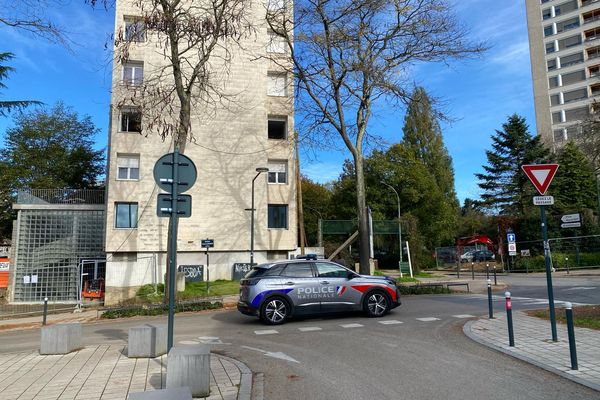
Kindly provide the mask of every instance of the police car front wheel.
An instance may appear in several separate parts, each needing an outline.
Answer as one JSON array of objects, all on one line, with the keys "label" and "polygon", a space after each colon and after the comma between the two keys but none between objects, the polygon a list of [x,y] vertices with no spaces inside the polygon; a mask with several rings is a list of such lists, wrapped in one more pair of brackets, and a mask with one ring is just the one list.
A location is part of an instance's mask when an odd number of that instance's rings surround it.
[{"label": "police car front wheel", "polygon": [[382,292],[376,291],[369,294],[365,297],[364,304],[364,310],[368,317],[380,317],[384,315],[389,311],[390,307],[390,302],[388,296]]}]

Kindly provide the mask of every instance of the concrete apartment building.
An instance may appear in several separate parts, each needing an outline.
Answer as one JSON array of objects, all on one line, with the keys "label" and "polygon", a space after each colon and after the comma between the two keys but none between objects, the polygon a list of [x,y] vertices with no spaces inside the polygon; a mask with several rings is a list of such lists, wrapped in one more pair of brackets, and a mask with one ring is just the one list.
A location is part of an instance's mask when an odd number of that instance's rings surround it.
[{"label": "concrete apartment building", "polygon": [[[285,57],[286,47],[269,33],[265,20],[267,3],[254,2],[252,14],[257,26],[256,32],[243,39],[243,50],[235,50],[229,74],[224,74],[224,87],[236,97],[227,107],[193,110],[192,122],[193,142],[187,144],[184,154],[195,162],[198,174],[195,185],[186,193],[192,195],[192,217],[179,219],[178,266],[203,266],[206,280],[206,256],[201,244],[202,239],[214,239],[214,248],[210,249],[210,279],[231,279],[234,264],[249,263],[252,182],[260,166],[270,169],[255,179],[255,218],[254,261],[258,263],[287,257],[297,246],[297,232],[295,166],[293,159],[293,89],[289,78],[267,56]],[[113,67],[107,186],[106,235],[106,305],[134,295],[136,290],[143,284],[162,282],[165,271],[168,219],[157,217],[157,194],[161,192],[153,177],[153,166],[162,155],[173,151],[171,136],[164,141],[147,127],[142,112],[128,101],[142,83],[167,61],[152,32],[145,32],[139,11],[130,0],[117,0],[116,5],[115,34],[134,32],[135,37],[129,51],[129,58],[124,64],[115,59]]]},{"label": "concrete apartment building", "polygon": [[526,0],[526,11],[527,15],[537,131],[545,143],[553,148],[559,147],[569,139],[576,139],[581,133],[580,122],[588,117],[592,111],[594,101],[600,93],[600,0]]}]

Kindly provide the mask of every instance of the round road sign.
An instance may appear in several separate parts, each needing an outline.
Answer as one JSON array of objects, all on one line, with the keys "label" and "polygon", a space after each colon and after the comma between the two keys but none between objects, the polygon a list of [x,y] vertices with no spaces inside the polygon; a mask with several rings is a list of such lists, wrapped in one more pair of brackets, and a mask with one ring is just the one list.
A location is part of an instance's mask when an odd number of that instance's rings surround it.
[{"label": "round road sign", "polygon": [[[170,153],[161,157],[156,163],[154,167],[154,178],[157,184],[160,188],[168,193],[172,193],[173,189],[173,162],[175,153]],[[191,159],[182,154],[178,154],[178,177],[177,194],[183,193],[190,189],[195,183],[197,176],[197,171],[195,165]]]}]

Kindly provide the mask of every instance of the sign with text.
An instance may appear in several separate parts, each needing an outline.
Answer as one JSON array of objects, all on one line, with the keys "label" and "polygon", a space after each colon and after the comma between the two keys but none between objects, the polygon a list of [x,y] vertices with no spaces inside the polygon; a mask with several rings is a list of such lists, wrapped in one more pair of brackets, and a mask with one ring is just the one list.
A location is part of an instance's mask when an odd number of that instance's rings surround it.
[{"label": "sign with text", "polygon": [[532,164],[530,165],[522,165],[521,167],[532,183],[541,195],[543,196],[546,192],[558,168],[558,164]]},{"label": "sign with text", "polygon": [[581,222],[570,222],[568,223],[563,223],[561,224],[561,228],[579,228],[582,226]]},{"label": "sign with text", "polygon": [[204,265],[178,265],[178,271],[184,273],[186,282],[199,282],[204,280]]},{"label": "sign with text", "polygon": [[530,251],[529,249],[522,249],[520,252],[522,257],[529,257],[531,256]]},{"label": "sign with text", "polygon": [[235,280],[239,280],[243,278],[252,268],[252,266],[257,264],[243,263],[235,263],[233,264],[232,273],[232,279]]},{"label": "sign with text", "polygon": [[206,248],[210,248],[214,247],[214,240],[212,239],[205,239],[201,240],[201,247]]},{"label": "sign with text", "polygon": [[533,199],[533,204],[539,206],[553,205],[554,203],[554,197],[552,196],[534,196]]},{"label": "sign with text", "polygon": [[578,213],[574,213],[576,214],[571,214],[563,215],[561,218],[561,222],[564,223],[580,222],[581,220],[580,214]]},{"label": "sign with text", "polygon": [[514,242],[509,242],[508,244],[508,248],[509,256],[516,256],[517,254],[517,250],[516,243]]}]

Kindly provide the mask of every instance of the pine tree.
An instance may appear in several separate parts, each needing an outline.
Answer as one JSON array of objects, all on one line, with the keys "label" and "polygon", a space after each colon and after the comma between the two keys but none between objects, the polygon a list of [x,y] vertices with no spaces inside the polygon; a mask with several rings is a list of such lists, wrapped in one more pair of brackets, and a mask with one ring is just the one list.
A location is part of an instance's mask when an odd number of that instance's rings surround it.
[{"label": "pine tree", "polygon": [[[37,101],[13,100],[0,100],[0,116],[5,116],[12,111],[16,110],[20,110],[30,105],[40,105],[41,103]],[[0,89],[4,89],[8,86],[1,82],[8,77],[9,73],[14,71],[15,69],[5,64],[5,62],[13,58],[13,54],[4,52],[0,54],[0,75]]]},{"label": "pine tree", "polygon": [[557,161],[559,168],[550,188],[550,194],[554,195],[556,202],[554,208],[562,212],[578,212],[584,209],[596,209],[596,189],[595,178],[592,165],[578,146],[570,140],[558,153]]},{"label": "pine tree", "polygon": [[488,164],[483,166],[485,173],[474,174],[479,181],[478,185],[482,190],[480,206],[492,212],[502,215],[513,215],[518,216],[523,215],[530,206],[533,189],[524,173],[520,169],[522,165],[537,162],[544,162],[549,156],[548,150],[542,145],[538,136],[532,137],[525,119],[517,114],[513,114],[492,137],[492,150],[486,150]]}]

